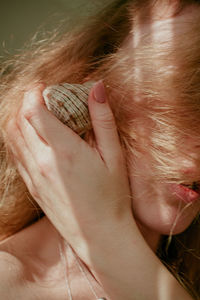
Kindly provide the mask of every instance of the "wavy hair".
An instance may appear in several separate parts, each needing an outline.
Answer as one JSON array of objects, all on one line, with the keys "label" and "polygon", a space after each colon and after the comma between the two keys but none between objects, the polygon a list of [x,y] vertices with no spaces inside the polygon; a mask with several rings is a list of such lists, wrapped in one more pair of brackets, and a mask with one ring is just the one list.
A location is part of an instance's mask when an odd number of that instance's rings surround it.
[{"label": "wavy hair", "polygon": [[[196,181],[200,174],[195,174],[195,178],[180,174],[174,164],[174,153],[185,155],[182,140],[191,136],[200,142],[200,32],[199,28],[200,16],[200,10],[195,19],[190,21],[185,32],[177,35],[173,41],[171,35],[167,41],[155,40],[151,34],[143,34],[141,45],[133,49],[127,48],[127,41],[134,36],[136,31],[146,20],[151,18],[151,12],[157,9],[164,1],[142,0],[116,0],[96,16],[90,18],[89,22],[85,22],[69,32],[60,34],[55,32],[48,36],[35,40],[19,54],[1,64],[0,103],[0,227],[0,238],[4,239],[32,223],[42,216],[43,212],[31,196],[13,163],[8,148],[5,127],[10,117],[15,115],[21,104],[24,92],[30,84],[43,82],[48,85],[64,82],[75,83],[82,83],[88,80],[104,80],[110,104],[114,113],[123,149],[127,158],[127,164],[132,164],[142,150],[138,140],[138,133],[135,129],[137,124],[137,114],[141,115],[154,123],[154,129],[151,134],[148,146],[153,162],[152,166],[156,180],[182,183]],[[199,215],[186,231],[173,237],[167,252],[166,247],[168,237],[164,237],[158,250],[157,254],[175,276],[188,290],[195,299],[199,299],[200,295],[199,261],[200,237]],[[186,5],[199,5],[197,1],[176,1],[179,2],[173,14],[179,14]],[[168,32],[169,24],[165,21],[162,30]],[[200,166],[200,155],[195,157],[195,164]],[[93,134],[92,130],[86,134],[92,138]],[[152,106],[152,101],[156,101],[156,105]],[[143,101],[136,101],[139,97]],[[174,1],[168,0],[169,4]]]}]

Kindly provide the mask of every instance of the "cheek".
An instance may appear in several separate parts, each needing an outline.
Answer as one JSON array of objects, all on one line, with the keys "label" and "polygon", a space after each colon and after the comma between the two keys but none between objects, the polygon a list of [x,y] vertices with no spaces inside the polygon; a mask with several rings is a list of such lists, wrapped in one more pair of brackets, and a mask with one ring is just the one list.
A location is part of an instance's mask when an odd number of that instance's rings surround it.
[{"label": "cheek", "polygon": [[143,156],[135,161],[133,166],[129,170],[129,174],[131,189],[133,197],[133,200],[132,200],[134,216],[139,219],[143,220],[144,219],[149,219],[154,218],[155,211],[155,207],[158,206],[158,199],[162,195],[159,195],[159,189],[155,187],[158,183],[152,178],[151,173],[152,171],[147,159]]},{"label": "cheek", "polygon": [[160,234],[164,234],[169,235],[172,231],[172,234],[177,234],[185,230],[191,223],[199,212],[200,206],[199,202],[192,206],[186,208],[185,204],[180,202],[179,200],[175,199],[173,195],[169,193],[168,189],[165,184],[162,184],[154,179],[152,179],[151,172],[151,168],[144,157],[135,162],[133,170],[129,170],[130,176],[130,181],[133,198],[132,202],[133,212],[135,219],[143,226],[149,230],[156,232]]}]

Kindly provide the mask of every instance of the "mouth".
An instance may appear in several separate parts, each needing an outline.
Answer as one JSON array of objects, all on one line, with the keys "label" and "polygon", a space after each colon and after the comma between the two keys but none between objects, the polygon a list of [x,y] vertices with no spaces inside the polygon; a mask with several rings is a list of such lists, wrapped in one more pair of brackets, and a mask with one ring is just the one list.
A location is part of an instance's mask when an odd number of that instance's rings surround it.
[{"label": "mouth", "polygon": [[174,195],[176,195],[179,199],[188,204],[191,203],[193,203],[200,199],[200,183],[198,182],[194,182],[191,184],[173,184],[171,185],[171,189]]}]

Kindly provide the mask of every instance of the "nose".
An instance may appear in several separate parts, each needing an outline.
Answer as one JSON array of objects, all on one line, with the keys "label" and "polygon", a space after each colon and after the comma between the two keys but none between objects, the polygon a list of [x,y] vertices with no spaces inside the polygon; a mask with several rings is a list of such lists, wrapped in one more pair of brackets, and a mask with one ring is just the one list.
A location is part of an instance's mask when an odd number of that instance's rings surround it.
[{"label": "nose", "polygon": [[195,162],[190,159],[184,159],[182,160],[181,160],[180,164],[181,168],[179,169],[181,169],[181,173],[185,174],[186,175],[193,176],[198,173],[197,172],[198,169],[195,163]]},{"label": "nose", "polygon": [[177,156],[176,156],[178,164],[178,168],[181,174],[187,176],[188,174],[188,178],[192,177],[195,182],[200,176],[200,169],[199,165],[200,157],[200,139],[197,140],[192,137],[188,137],[183,139],[180,149],[180,153],[178,150]]}]

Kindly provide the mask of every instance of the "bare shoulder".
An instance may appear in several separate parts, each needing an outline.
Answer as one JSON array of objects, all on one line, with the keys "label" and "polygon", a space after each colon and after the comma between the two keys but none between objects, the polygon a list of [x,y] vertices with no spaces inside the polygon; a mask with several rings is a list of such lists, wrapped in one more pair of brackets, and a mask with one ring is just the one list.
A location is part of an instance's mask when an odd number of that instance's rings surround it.
[{"label": "bare shoulder", "polygon": [[37,225],[32,225],[1,241],[0,242],[0,299],[8,300],[25,299],[33,299],[30,297],[25,298],[24,295],[27,294],[27,282],[25,277],[26,273],[26,266],[24,263],[25,253],[27,245],[29,245],[28,239],[32,238],[34,234],[34,229]]},{"label": "bare shoulder", "polygon": [[23,269],[22,265],[18,259],[16,257],[9,253],[5,251],[0,251],[0,298],[6,300],[12,300],[16,299],[16,289],[22,277]]},{"label": "bare shoulder", "polygon": [[16,271],[22,269],[22,264],[19,259],[10,253],[6,251],[4,251],[0,249],[0,276],[3,273],[5,276],[8,272],[11,273],[10,270],[12,271]]}]

